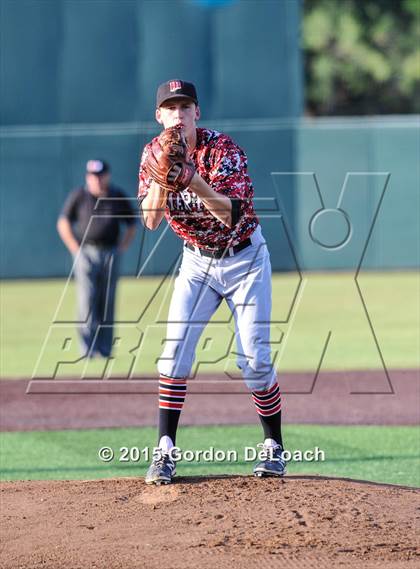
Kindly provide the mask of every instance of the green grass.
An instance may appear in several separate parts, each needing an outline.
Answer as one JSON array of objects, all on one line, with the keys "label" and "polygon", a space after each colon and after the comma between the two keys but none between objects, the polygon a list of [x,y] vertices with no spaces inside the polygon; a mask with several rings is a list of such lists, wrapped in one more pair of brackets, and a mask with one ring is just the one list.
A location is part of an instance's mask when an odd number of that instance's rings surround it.
[{"label": "green grass", "polygon": [[[272,341],[282,341],[272,345],[278,370],[316,370],[328,331],[333,333],[323,363],[323,369],[376,369],[382,365],[352,274],[331,272],[320,274],[305,273],[298,300],[289,321],[285,322],[298,281],[295,274],[274,274],[273,279]],[[103,375],[106,362],[92,361],[85,369],[85,362],[75,363],[78,357],[77,338],[74,325],[75,295],[73,282],[66,289],[64,280],[2,281],[1,286],[1,377],[31,377],[41,353],[37,376],[53,376],[58,361],[70,362],[60,364],[56,376]],[[420,361],[419,347],[420,343],[419,277],[415,272],[397,273],[362,273],[359,282],[385,363],[390,368],[418,368]],[[120,375],[154,373],[165,335],[165,321],[173,282],[167,280],[159,290],[160,278],[143,278],[139,280],[123,278],[119,285],[116,334],[122,339],[116,350],[112,370],[105,373]],[[229,313],[224,303],[207,328],[198,347],[196,362],[200,362],[199,373],[213,373],[236,370],[234,357],[227,348],[233,338],[233,327],[229,320]],[[63,352],[63,339],[68,336],[74,338],[67,352]],[[68,322],[53,328],[42,350],[52,322]],[[142,340],[135,360],[130,352]]]},{"label": "green grass", "polygon": [[[43,479],[91,479],[121,476],[135,477],[144,475],[148,462],[142,456],[138,462],[119,462],[121,447],[152,448],[155,443],[156,430],[152,428],[130,428],[126,429],[105,429],[18,433],[2,433],[1,438],[2,457],[0,474],[2,480]],[[405,485],[420,486],[420,431],[415,427],[341,426],[286,426],[284,430],[285,446],[290,450],[322,449],[325,454],[325,462],[290,462],[288,470],[290,474],[310,474],[338,476]],[[236,449],[238,453],[238,462],[181,462],[178,468],[178,475],[233,474],[250,474],[254,463],[244,461],[244,446],[255,447],[260,440],[260,428],[256,426],[207,426],[203,427],[184,427],[180,430],[178,444],[183,450],[190,449]],[[108,463],[100,462],[97,451],[103,446],[109,446],[115,451],[115,459]]]}]

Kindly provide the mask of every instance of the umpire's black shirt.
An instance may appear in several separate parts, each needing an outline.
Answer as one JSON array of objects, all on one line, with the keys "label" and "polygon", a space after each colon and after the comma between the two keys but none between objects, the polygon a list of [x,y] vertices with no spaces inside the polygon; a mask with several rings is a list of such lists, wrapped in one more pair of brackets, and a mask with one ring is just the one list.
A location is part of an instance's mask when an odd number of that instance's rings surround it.
[{"label": "umpire's black shirt", "polygon": [[121,222],[131,226],[136,222],[135,213],[129,201],[123,192],[114,186],[110,186],[106,196],[98,198],[89,192],[86,188],[82,187],[72,191],[67,198],[60,215],[67,218],[71,223],[75,237],[79,243],[92,244],[101,247],[113,247],[118,244]]}]

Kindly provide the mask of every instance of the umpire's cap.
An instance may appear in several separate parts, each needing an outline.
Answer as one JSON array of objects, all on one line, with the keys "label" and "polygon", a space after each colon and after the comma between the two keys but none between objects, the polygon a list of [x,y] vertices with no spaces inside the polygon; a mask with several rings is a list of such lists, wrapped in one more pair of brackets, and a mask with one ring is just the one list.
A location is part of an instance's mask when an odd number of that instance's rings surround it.
[{"label": "umpire's cap", "polygon": [[173,79],[166,82],[162,84],[158,87],[156,98],[156,107],[158,108],[165,102],[170,99],[177,98],[185,98],[193,100],[197,105],[198,102],[196,90],[195,86],[191,83],[187,82],[177,79]]},{"label": "umpire's cap", "polygon": [[90,159],[86,164],[86,171],[87,173],[97,175],[101,175],[109,172],[110,171],[110,167],[108,163],[102,160],[98,159]]}]

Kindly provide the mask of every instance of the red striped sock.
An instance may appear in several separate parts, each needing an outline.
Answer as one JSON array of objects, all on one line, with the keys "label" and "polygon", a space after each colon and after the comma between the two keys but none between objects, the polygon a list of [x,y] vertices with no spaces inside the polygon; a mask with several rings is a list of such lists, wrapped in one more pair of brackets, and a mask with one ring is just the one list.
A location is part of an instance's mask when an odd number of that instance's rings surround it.
[{"label": "red striped sock", "polygon": [[175,445],[178,424],[185,398],[187,387],[186,379],[172,379],[161,375],[159,382],[159,442],[162,436],[169,436]]},{"label": "red striped sock", "polygon": [[159,409],[167,409],[180,411],[182,410],[186,394],[187,386],[186,379],[174,379],[160,376],[159,383]]},{"label": "red striped sock", "polygon": [[272,387],[267,390],[257,391],[252,391],[252,397],[258,414],[263,417],[267,417],[277,414],[281,409],[281,398],[280,391],[278,383],[275,383]]}]

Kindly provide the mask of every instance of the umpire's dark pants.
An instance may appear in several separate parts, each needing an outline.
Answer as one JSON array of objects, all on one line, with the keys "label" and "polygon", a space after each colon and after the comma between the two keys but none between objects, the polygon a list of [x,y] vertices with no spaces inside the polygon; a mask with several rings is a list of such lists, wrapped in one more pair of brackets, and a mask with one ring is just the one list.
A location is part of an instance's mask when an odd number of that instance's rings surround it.
[{"label": "umpire's dark pants", "polygon": [[119,270],[119,255],[116,248],[103,248],[92,245],[84,245],[80,249],[75,259],[74,274],[76,282],[78,311],[78,326],[80,338],[82,355],[92,357],[96,355],[108,357],[112,351],[115,302],[116,288]]}]

